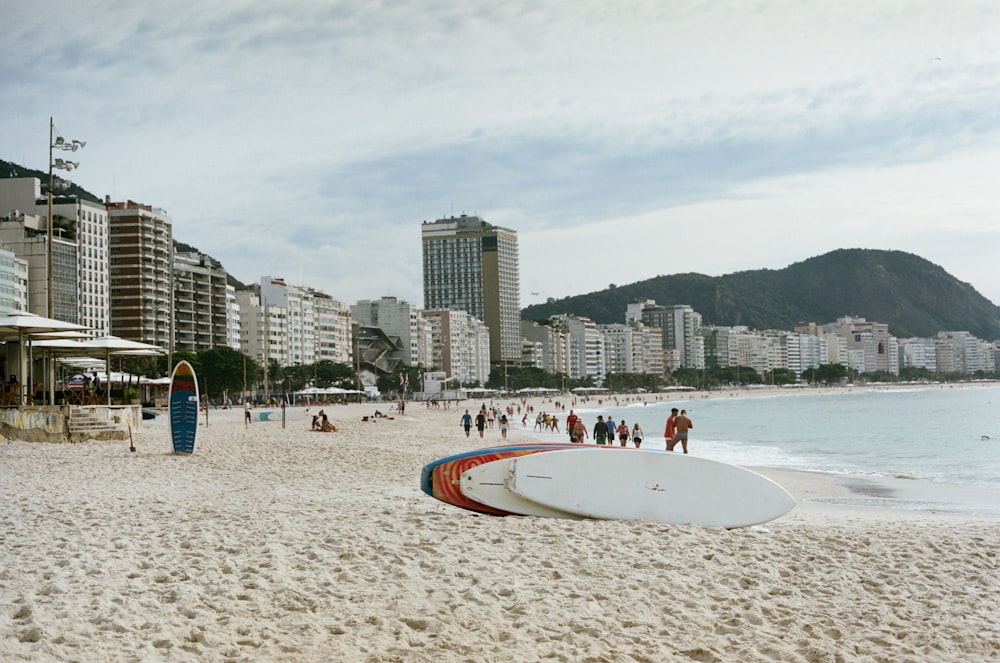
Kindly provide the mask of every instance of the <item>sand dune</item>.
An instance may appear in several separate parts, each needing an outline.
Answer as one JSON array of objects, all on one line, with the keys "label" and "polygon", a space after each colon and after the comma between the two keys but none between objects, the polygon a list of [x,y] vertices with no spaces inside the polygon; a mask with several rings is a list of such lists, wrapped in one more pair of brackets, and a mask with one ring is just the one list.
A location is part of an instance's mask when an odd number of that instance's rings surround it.
[{"label": "sand dune", "polygon": [[[164,417],[143,424],[131,454],[127,442],[52,445],[12,442],[0,445],[0,656],[5,660],[536,661],[852,661],[969,661],[1000,657],[1000,531],[996,522],[956,516],[878,511],[807,503],[763,527],[728,531],[630,521],[583,521],[474,515],[434,500],[418,491],[419,470],[433,458],[501,441],[497,430],[467,439],[459,426],[460,410],[429,410],[412,403],[403,417],[362,422],[373,406],[328,407],[338,433],[310,433],[303,409],[288,409],[286,422],[255,422],[246,430],[240,411],[211,412],[194,457],[171,456]],[[772,473],[799,499],[834,494],[845,489],[817,476]],[[525,435],[518,422],[512,438]]]}]

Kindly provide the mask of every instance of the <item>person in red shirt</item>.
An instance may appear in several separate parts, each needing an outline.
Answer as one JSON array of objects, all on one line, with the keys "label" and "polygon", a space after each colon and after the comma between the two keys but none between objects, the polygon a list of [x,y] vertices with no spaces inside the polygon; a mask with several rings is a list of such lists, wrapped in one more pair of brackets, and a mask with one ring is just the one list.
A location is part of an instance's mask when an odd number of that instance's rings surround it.
[{"label": "person in red shirt", "polygon": [[671,452],[676,443],[674,439],[676,433],[675,420],[678,414],[678,408],[672,408],[670,417],[667,420],[664,434],[666,449]]},{"label": "person in red shirt", "polygon": [[573,441],[573,433],[575,425],[579,418],[575,414],[572,408],[566,420],[566,429],[569,434],[570,440]]}]

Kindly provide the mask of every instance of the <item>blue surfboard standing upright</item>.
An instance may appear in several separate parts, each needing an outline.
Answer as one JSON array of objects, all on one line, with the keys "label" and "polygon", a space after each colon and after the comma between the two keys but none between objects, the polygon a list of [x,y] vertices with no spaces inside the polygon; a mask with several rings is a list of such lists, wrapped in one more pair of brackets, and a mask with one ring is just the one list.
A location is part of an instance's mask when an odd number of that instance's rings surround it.
[{"label": "blue surfboard standing upright", "polygon": [[174,453],[193,454],[196,446],[198,416],[199,410],[199,394],[196,377],[192,366],[186,361],[182,360],[175,367],[172,374],[170,388],[169,414],[171,439]]}]

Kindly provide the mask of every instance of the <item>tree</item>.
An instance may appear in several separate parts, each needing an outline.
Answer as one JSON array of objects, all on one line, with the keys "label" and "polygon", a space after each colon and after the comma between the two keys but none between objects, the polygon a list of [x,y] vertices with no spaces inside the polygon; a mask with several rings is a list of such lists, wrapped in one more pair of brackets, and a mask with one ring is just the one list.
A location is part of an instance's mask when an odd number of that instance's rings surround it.
[{"label": "tree", "polygon": [[795,373],[788,369],[778,368],[765,373],[765,382],[774,385],[796,384],[797,379]]},{"label": "tree", "polygon": [[207,385],[213,395],[226,391],[232,393],[242,393],[244,381],[244,361],[247,365],[247,380],[251,379],[250,364],[256,365],[256,362],[230,347],[220,346],[198,353],[200,369],[198,375],[202,384]]},{"label": "tree", "polygon": [[838,383],[847,377],[848,373],[847,367],[841,364],[822,364],[817,368],[810,368],[803,372],[803,379],[812,382],[819,382],[828,385]]}]

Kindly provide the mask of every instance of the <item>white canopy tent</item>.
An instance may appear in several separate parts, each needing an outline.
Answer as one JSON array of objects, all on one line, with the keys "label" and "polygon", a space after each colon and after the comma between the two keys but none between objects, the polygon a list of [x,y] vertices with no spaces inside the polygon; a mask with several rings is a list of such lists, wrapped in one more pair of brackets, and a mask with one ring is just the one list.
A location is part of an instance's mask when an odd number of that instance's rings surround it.
[{"label": "white canopy tent", "polygon": [[[33,386],[33,379],[29,374],[32,341],[37,338],[52,338],[56,335],[85,330],[85,326],[36,315],[26,311],[10,311],[0,317],[0,340],[12,341],[16,339],[19,344],[19,355],[17,376],[24,386],[21,390],[19,405],[23,405],[28,391]],[[54,371],[50,370],[48,379],[51,389],[54,381]],[[28,352],[23,352],[26,347]]]}]

